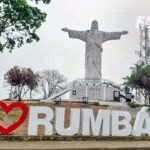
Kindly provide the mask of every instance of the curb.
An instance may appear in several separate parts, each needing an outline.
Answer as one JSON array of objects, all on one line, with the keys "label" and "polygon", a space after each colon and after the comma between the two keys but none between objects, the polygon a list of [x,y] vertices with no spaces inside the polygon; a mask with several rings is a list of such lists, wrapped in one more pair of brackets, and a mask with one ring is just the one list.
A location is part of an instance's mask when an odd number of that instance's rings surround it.
[{"label": "curb", "polygon": [[150,141],[150,137],[142,136],[144,137],[90,137],[76,136],[72,137],[60,136],[12,136],[14,135],[6,136],[2,136],[1,134],[0,139],[0,141]]},{"label": "curb", "polygon": [[[131,147],[133,148],[83,148],[73,149],[75,148],[67,149],[52,149],[55,150],[150,150],[150,148],[146,147],[148,148],[141,147],[135,148]],[[28,149],[0,149],[1,150],[30,150]],[[51,149],[29,149],[32,150],[53,150]]]}]

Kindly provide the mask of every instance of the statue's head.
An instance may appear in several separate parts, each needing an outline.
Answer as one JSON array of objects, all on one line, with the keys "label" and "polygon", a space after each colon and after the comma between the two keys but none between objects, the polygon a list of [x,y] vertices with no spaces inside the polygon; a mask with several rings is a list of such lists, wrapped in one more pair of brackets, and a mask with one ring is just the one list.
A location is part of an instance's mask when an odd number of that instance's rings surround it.
[{"label": "statue's head", "polygon": [[93,20],[91,26],[91,30],[98,30],[98,21],[97,20]]}]

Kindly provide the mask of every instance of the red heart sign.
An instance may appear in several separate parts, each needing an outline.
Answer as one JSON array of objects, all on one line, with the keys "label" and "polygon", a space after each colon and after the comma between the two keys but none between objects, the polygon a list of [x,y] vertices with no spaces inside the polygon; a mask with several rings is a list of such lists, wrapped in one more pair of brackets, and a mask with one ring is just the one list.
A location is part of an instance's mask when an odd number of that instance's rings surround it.
[{"label": "red heart sign", "polygon": [[9,105],[9,106],[5,103],[1,101],[0,102],[0,108],[2,108],[5,113],[8,114],[14,109],[16,108],[20,108],[22,110],[22,114],[20,118],[15,122],[13,124],[6,128],[1,125],[0,126],[0,133],[5,134],[3,135],[7,135],[9,134],[17,128],[22,124],[24,124],[22,123],[26,120],[28,113],[28,108],[24,103],[20,102],[16,102]]}]

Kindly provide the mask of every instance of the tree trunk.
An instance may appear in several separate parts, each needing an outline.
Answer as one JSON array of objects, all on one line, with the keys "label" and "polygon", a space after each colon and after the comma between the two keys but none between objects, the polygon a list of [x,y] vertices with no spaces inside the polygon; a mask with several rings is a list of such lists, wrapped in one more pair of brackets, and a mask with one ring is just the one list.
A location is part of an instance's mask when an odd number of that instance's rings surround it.
[{"label": "tree trunk", "polygon": [[12,86],[11,84],[10,94],[10,98],[9,96],[10,100],[12,100]]},{"label": "tree trunk", "polygon": [[30,101],[32,98],[32,90],[30,90]]},{"label": "tree trunk", "polygon": [[136,95],[135,93],[136,97],[135,99],[137,100],[138,99],[137,92],[137,88],[135,89],[136,91]]},{"label": "tree trunk", "polygon": [[149,110],[150,108],[150,90],[148,90],[148,100]]},{"label": "tree trunk", "polygon": [[20,86],[18,86],[18,101],[21,101],[21,95]]}]

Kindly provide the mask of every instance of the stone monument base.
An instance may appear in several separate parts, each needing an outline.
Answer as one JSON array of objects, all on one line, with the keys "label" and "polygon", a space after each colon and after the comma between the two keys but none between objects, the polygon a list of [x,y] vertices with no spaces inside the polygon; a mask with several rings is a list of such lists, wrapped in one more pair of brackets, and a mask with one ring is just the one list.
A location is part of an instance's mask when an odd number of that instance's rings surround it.
[{"label": "stone monument base", "polygon": [[104,78],[102,81],[98,80],[90,80],[80,79],[72,82],[70,88],[70,99],[84,100],[87,99],[91,101],[91,100],[106,101],[114,101],[114,91],[121,91],[120,87],[116,84],[113,82],[108,80],[104,80]]}]

